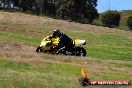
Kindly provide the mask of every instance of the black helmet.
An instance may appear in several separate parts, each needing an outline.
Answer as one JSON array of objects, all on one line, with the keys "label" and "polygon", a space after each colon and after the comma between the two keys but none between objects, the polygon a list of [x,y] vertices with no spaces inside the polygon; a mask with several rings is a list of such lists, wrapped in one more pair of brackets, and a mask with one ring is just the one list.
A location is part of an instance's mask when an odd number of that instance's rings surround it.
[{"label": "black helmet", "polygon": [[53,30],[53,33],[60,33],[60,30],[56,28],[56,29]]},{"label": "black helmet", "polygon": [[53,30],[53,37],[60,37],[61,35],[61,34],[60,30],[56,28],[56,29]]}]

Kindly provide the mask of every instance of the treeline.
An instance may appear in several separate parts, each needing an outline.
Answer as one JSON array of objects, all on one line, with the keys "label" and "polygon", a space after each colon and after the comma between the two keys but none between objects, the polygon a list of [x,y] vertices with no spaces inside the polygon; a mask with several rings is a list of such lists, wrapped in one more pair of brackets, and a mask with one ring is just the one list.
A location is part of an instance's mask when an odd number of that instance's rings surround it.
[{"label": "treeline", "polygon": [[97,18],[98,18],[99,15],[96,9],[97,4],[97,0],[1,0],[4,2],[13,2],[15,7],[18,7],[20,11],[27,12],[25,11],[30,11],[36,14],[38,14],[50,16],[58,18],[67,19],[69,19],[75,21],[84,22],[92,24],[93,20]]}]

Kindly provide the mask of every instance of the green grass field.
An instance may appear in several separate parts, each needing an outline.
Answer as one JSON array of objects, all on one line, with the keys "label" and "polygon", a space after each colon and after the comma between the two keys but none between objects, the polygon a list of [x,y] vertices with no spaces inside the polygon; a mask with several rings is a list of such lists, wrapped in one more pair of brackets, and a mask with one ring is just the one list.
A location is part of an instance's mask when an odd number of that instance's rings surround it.
[{"label": "green grass field", "polygon": [[[91,80],[98,79],[123,79],[132,80],[132,37],[131,32],[116,29],[112,29],[81,24],[75,23],[66,23],[65,21],[61,21],[48,18],[42,18],[47,21],[45,23],[37,21],[42,17],[35,17],[30,15],[19,13],[0,12],[3,18],[13,16],[17,19],[13,20],[6,18],[9,20],[0,21],[0,78],[0,88],[82,88],[80,85],[78,80],[81,76],[81,69],[82,67],[90,73],[89,77]],[[52,33],[52,29],[51,26],[59,26],[63,32],[67,34],[74,39],[84,39],[87,41],[87,45],[83,46],[87,49],[87,57],[64,56],[62,55],[53,55],[41,53],[40,54],[35,52],[36,47],[39,45],[43,37]],[[87,88],[131,88],[132,85],[128,86],[91,86]],[[30,16],[33,19],[29,19]],[[34,20],[31,23],[30,20]]]}]

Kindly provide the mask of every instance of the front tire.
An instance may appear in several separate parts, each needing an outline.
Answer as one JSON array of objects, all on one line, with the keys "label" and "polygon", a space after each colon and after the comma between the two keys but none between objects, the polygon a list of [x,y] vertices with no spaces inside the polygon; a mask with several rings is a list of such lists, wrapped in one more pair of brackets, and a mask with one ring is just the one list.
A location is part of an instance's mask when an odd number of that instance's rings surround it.
[{"label": "front tire", "polygon": [[42,52],[42,47],[37,47],[36,52],[39,52],[37,53]]}]

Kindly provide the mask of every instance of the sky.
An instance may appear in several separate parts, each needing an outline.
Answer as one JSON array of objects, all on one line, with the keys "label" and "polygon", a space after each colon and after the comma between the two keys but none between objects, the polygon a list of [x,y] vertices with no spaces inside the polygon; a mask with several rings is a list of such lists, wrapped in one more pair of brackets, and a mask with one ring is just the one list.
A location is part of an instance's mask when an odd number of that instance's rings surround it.
[{"label": "sky", "polygon": [[96,7],[99,13],[102,12],[104,12],[108,10],[119,10],[117,11],[124,10],[132,10],[132,0],[98,0],[98,4],[97,2],[98,6]]}]

